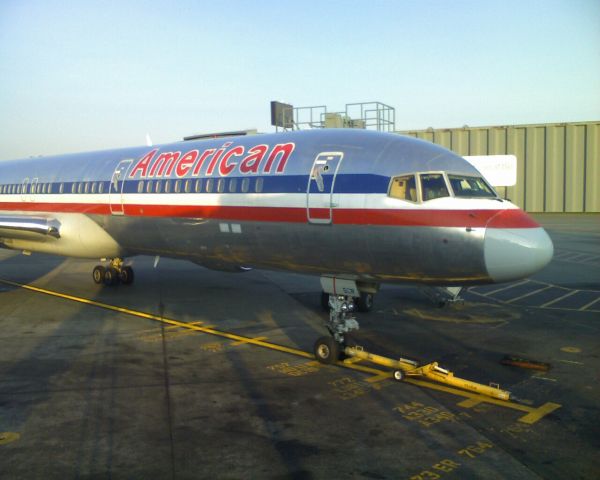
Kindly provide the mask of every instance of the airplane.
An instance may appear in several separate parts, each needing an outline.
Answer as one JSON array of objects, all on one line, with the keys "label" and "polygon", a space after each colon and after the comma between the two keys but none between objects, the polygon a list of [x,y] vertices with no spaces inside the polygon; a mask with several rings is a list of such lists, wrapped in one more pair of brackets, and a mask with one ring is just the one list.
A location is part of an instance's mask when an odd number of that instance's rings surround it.
[{"label": "airplane", "polygon": [[354,129],[319,129],[254,135],[218,135],[167,144],[0,162],[0,246],[11,249],[102,260],[92,271],[93,282],[106,285],[131,284],[135,278],[129,258],[140,255],[186,259],[213,270],[242,271],[255,268],[290,271],[321,276],[323,306],[331,309],[326,325],[330,335],[319,338],[314,344],[315,357],[324,364],[338,360],[350,332],[359,328],[354,311],[369,311],[381,283],[410,283],[445,288],[506,282],[528,277],[548,264],[553,255],[553,243],[543,228],[517,206],[499,196],[475,167],[454,153],[432,143],[396,134]]}]

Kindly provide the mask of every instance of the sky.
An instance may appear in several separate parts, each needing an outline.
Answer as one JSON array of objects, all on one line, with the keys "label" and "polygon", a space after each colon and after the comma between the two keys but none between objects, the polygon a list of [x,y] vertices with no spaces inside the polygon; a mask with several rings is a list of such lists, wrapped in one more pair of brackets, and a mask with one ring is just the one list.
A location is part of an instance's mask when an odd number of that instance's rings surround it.
[{"label": "sky", "polygon": [[467,0],[269,1],[140,1],[0,0],[0,160],[5,159],[143,145],[148,133],[155,144],[176,141],[189,134],[256,128],[262,132],[275,131],[270,124],[270,100],[278,100],[298,106],[327,105],[329,111],[343,110],[346,103],[379,101],[396,108],[396,130],[600,120],[600,0]]}]

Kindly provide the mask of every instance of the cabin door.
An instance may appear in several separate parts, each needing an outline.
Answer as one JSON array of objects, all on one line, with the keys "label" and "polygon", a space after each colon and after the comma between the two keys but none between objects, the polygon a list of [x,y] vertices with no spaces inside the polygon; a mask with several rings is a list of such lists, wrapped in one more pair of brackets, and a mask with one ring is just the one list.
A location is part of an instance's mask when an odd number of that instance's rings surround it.
[{"label": "cabin door", "polygon": [[331,224],[333,216],[332,208],[338,206],[333,203],[333,194],[336,176],[339,170],[343,157],[343,152],[322,152],[317,155],[312,166],[307,189],[307,219],[309,223],[320,224]]},{"label": "cabin door", "polygon": [[123,195],[125,186],[125,181],[126,175],[132,162],[133,161],[130,159],[120,161],[112,176],[109,188],[109,201],[111,214],[116,215],[123,215],[124,213]]}]

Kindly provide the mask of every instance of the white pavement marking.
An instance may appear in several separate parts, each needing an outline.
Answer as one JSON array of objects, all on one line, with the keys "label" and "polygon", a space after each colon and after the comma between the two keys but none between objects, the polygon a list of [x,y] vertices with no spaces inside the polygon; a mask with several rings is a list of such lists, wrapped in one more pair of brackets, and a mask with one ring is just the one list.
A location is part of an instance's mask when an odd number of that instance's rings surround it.
[{"label": "white pavement marking", "polygon": [[581,290],[573,290],[568,293],[551,301],[544,304],[540,306],[542,308],[547,307],[562,300],[571,296],[580,291]]},{"label": "white pavement marking", "polygon": [[545,287],[528,293],[512,299],[506,301],[508,302],[505,303],[511,303],[522,299],[533,295],[552,288],[554,286],[550,285]]}]

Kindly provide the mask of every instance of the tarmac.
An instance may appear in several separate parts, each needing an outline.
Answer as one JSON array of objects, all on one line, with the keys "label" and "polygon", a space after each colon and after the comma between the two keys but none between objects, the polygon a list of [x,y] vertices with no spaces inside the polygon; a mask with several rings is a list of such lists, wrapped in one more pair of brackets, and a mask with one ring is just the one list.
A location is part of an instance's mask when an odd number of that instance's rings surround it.
[{"label": "tarmac", "polygon": [[[256,270],[238,274],[210,271],[187,262],[161,259],[155,269],[153,257],[133,258],[136,278],[132,286],[105,287],[94,284],[90,275],[95,262],[0,250],[0,479],[130,478],[183,479],[208,478],[243,479],[422,479],[483,478],[487,479],[600,478],[600,215],[543,214],[533,216],[547,229],[556,247],[553,262],[533,278],[513,283],[470,288],[462,293],[464,301],[439,309],[415,286],[383,285],[372,312],[358,315],[361,328],[353,338],[368,350],[382,355],[438,362],[457,376],[486,384],[493,381],[512,393],[515,402],[489,401],[478,395],[417,380],[393,381],[389,369],[361,361],[324,366],[312,359],[313,342],[325,332],[318,277]],[[548,371],[501,364],[506,357],[550,364]]]}]

